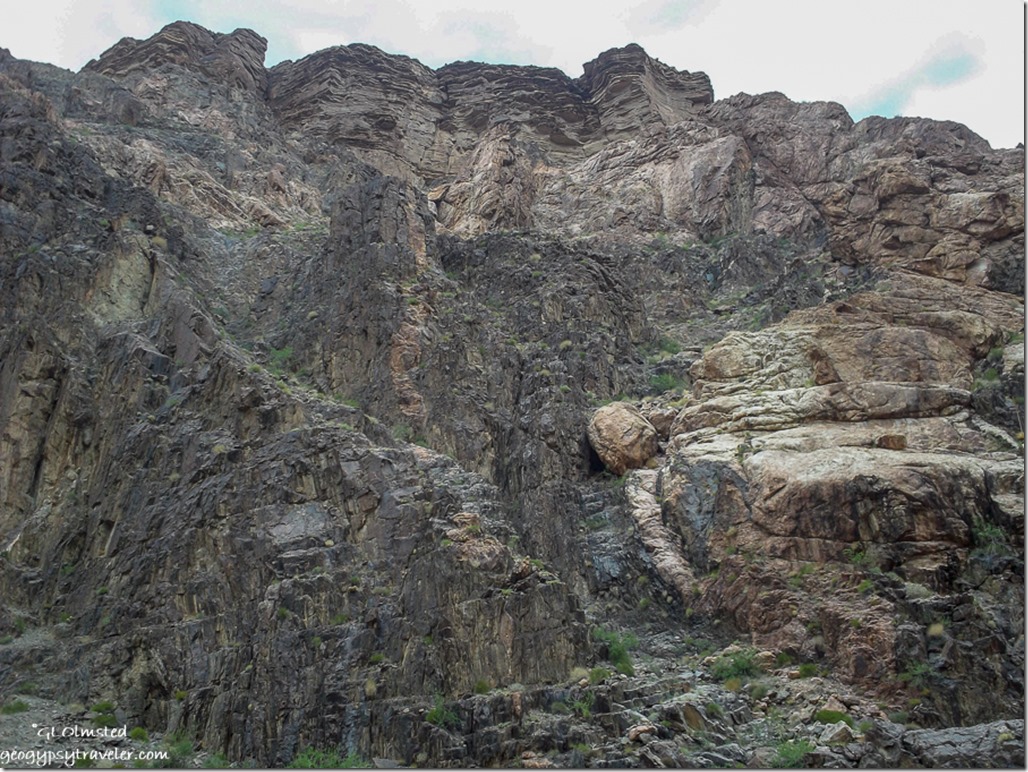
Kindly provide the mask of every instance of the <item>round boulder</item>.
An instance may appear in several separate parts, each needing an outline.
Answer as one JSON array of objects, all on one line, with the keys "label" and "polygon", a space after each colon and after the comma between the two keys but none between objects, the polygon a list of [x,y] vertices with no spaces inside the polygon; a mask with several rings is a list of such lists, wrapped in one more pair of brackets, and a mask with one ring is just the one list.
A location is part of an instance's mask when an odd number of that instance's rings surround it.
[{"label": "round boulder", "polygon": [[658,451],[658,434],[653,425],[632,405],[620,401],[598,408],[588,427],[588,438],[596,453],[611,473],[620,476],[630,469],[644,467]]}]

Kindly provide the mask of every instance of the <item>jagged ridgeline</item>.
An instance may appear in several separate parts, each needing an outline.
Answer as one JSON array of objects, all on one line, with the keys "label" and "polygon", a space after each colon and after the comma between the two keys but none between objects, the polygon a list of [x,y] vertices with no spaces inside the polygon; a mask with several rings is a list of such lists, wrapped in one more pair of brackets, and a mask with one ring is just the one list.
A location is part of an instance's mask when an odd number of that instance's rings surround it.
[{"label": "jagged ridgeline", "polygon": [[840,104],[793,102],[778,93],[715,100],[708,77],[667,67],[633,45],[600,54],[576,80],[555,69],[457,62],[436,70],[363,44],[332,48],[266,69],[264,38],[246,29],[222,35],[179,21],[145,41],[123,40],[77,73],[0,54],[0,751],[46,746],[28,726],[125,725],[132,750],[168,749],[176,765],[397,763],[421,766],[1020,766],[1024,764],[1024,150],[997,150],[960,124],[905,118],[852,120]]}]

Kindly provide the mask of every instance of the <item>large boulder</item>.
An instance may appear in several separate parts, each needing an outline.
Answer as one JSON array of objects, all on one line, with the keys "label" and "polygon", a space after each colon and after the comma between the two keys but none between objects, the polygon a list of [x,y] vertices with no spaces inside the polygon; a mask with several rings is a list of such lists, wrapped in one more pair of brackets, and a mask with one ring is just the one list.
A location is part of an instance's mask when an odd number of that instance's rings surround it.
[{"label": "large boulder", "polygon": [[620,401],[602,407],[596,411],[588,427],[588,436],[590,443],[605,466],[614,474],[620,476],[630,469],[641,468],[658,453],[658,437],[656,429],[634,406]]}]

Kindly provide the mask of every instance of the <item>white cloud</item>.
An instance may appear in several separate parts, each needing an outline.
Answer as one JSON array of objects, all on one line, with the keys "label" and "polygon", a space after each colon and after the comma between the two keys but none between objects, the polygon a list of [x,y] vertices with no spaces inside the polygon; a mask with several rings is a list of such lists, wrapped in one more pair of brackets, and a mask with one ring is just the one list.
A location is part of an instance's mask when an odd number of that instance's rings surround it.
[{"label": "white cloud", "polygon": [[101,3],[70,0],[34,0],[15,11],[7,9],[0,34],[0,45],[9,49],[12,54],[20,58],[51,63],[75,70],[124,37],[147,37],[164,24],[146,5],[130,0],[106,0]]}]

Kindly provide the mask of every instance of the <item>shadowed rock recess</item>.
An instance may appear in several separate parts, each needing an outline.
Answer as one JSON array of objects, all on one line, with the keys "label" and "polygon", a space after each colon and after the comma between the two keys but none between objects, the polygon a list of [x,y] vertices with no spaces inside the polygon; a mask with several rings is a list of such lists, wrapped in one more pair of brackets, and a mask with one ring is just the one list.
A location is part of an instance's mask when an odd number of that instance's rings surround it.
[{"label": "shadowed rock recess", "polygon": [[852,120],[838,103],[796,103],[776,93],[716,100],[706,74],[675,71],[633,45],[599,54],[576,80],[555,69],[457,62],[436,70],[367,45],[340,46],[265,68],[266,40],[248,29],[222,35],[179,21],[145,41],[124,39],[76,73],[0,54],[0,691],[0,748],[46,748],[27,723],[143,726],[122,748],[173,748],[179,765],[286,765],[307,759],[444,767],[1024,766],[1024,148],[997,150],[962,125],[918,118]]}]

